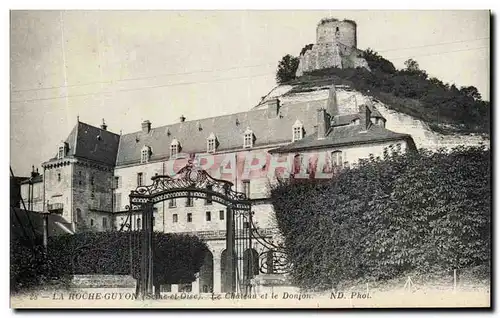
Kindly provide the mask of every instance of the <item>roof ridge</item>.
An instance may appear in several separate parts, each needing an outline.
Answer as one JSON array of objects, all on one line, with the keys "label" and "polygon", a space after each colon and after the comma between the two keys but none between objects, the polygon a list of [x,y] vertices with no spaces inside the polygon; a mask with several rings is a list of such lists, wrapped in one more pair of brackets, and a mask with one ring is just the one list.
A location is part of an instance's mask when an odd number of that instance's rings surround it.
[{"label": "roof ridge", "polygon": [[[251,110],[235,113],[222,115],[209,117],[194,119],[180,123],[179,122],[150,128],[153,129],[157,129],[179,125],[185,124],[188,123],[192,123],[196,124],[197,122],[211,120],[216,118],[220,118],[233,116],[241,114],[247,114],[250,112],[263,112],[267,110],[268,109],[249,109]],[[131,135],[136,134],[141,132],[141,130],[138,130],[133,132],[124,134],[122,135]],[[286,107],[289,105],[286,105],[282,107]]]},{"label": "roof ridge", "polygon": [[107,133],[109,133],[115,135],[120,136],[120,134],[115,133],[106,129],[102,129],[101,127],[96,126],[80,121],[78,121],[77,125],[81,123],[81,124],[91,127],[98,129]]}]

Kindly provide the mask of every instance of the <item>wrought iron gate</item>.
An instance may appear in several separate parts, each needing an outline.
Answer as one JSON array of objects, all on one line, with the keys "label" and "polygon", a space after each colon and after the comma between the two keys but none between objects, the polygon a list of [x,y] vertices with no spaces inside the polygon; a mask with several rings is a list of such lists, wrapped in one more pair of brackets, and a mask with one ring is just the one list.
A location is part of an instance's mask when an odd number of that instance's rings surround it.
[{"label": "wrought iron gate", "polygon": [[[133,264],[132,258],[133,244],[140,244],[140,269],[138,277],[138,297],[142,297],[153,292],[153,251],[152,247],[153,229],[153,205],[166,200],[191,197],[204,199],[219,203],[226,207],[226,251],[233,251],[233,253],[226,253],[226,259],[222,259],[226,267],[226,274],[222,279],[225,286],[229,286],[228,292],[250,293],[252,278],[259,273],[272,273],[283,272],[287,269],[286,262],[280,247],[266,240],[264,236],[259,234],[253,221],[252,203],[244,193],[232,190],[233,182],[213,178],[204,170],[198,168],[191,161],[174,176],[160,175],[152,177],[152,185],[140,186],[129,194],[130,202],[128,220],[131,225],[132,213],[142,212],[142,226],[136,231],[129,225],[130,235],[130,260],[131,272],[138,272],[137,264]],[[258,256],[253,253],[253,242],[258,242],[270,250]]]}]

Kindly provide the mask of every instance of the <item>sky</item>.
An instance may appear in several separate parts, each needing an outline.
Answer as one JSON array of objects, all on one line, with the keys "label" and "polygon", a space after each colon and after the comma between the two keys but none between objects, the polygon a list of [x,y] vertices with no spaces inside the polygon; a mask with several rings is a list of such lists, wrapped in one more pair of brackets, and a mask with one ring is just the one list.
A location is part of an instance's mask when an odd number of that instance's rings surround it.
[{"label": "sky", "polygon": [[304,45],[315,42],[315,28],[320,19],[326,17],[356,20],[358,49],[371,48],[402,69],[405,60],[413,57],[429,75],[459,86],[476,86],[485,100],[489,100],[490,72],[490,17],[487,11],[167,11],[11,11],[10,26],[10,133],[11,166],[16,175],[28,175],[32,165],[41,169],[41,164],[55,155],[60,142],[65,139],[78,120],[98,126],[104,117],[109,131],[128,133],[140,130],[142,120],[150,120],[153,127],[178,122],[181,115],[191,120],[245,111],[252,107],[275,86],[275,71],[279,60],[286,54],[298,55]]}]

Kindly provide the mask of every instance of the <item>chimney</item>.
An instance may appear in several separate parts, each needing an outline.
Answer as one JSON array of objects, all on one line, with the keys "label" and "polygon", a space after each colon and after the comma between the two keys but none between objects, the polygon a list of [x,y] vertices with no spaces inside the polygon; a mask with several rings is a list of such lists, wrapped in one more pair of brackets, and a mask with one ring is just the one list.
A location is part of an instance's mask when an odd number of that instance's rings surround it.
[{"label": "chimney", "polygon": [[279,114],[280,107],[279,103],[279,99],[275,98],[276,99],[272,99],[267,102],[268,108],[268,118],[276,118]]},{"label": "chimney", "polygon": [[151,122],[148,120],[144,120],[146,121],[143,121],[141,125],[142,127],[142,132],[147,133],[149,133],[151,129]]},{"label": "chimney", "polygon": [[335,84],[332,84],[329,91],[329,95],[327,103],[327,111],[329,115],[333,118],[334,116],[339,115],[339,113],[337,99]]},{"label": "chimney", "polygon": [[318,139],[324,139],[330,127],[329,120],[329,115],[327,114],[325,109],[321,108],[317,110],[317,131]]},{"label": "chimney", "polygon": [[102,130],[107,130],[107,124],[106,126],[105,121],[103,117],[102,122],[101,126],[100,126]]},{"label": "chimney", "polygon": [[364,105],[360,105],[359,107],[360,121],[360,125],[362,125],[363,129],[366,130],[370,127],[371,123],[371,112],[368,106]]},{"label": "chimney", "polygon": [[187,117],[185,117],[182,115],[181,114],[180,121],[181,122],[185,122],[186,118]]}]

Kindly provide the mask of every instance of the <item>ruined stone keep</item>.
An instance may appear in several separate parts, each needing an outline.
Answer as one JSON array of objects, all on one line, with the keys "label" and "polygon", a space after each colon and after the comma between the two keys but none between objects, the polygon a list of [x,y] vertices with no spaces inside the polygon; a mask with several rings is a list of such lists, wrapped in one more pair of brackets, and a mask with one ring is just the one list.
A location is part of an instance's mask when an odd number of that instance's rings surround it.
[{"label": "ruined stone keep", "polygon": [[362,67],[369,69],[367,62],[362,56],[362,51],[357,48],[357,26],[355,22],[350,20],[346,20],[340,21],[333,18],[321,20],[318,24],[316,31],[316,43],[301,53],[300,60],[296,75],[300,76],[307,72],[315,70],[334,67],[341,68],[351,68]]}]

